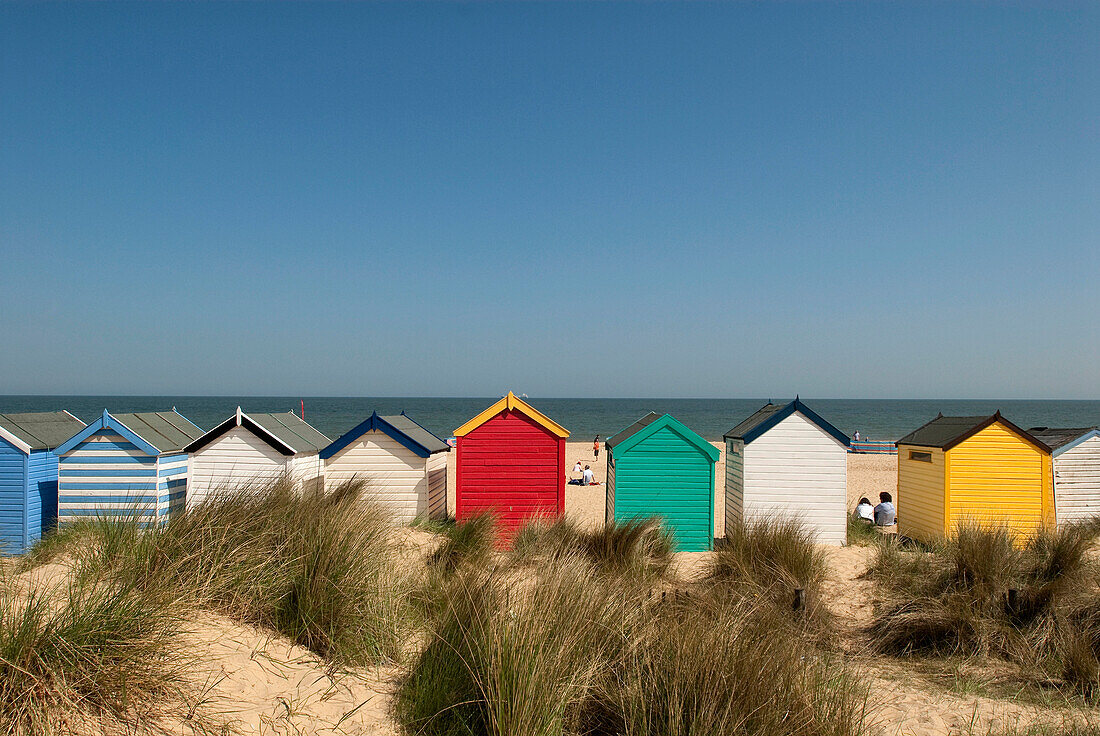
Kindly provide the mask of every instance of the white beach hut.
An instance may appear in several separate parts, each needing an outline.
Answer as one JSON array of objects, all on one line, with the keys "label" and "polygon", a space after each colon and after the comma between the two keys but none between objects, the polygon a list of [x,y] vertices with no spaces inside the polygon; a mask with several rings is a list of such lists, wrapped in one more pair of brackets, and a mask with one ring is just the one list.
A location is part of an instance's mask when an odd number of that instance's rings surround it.
[{"label": "white beach hut", "polygon": [[769,403],[725,434],[725,516],[727,526],[772,517],[797,519],[813,532],[820,543],[844,545],[847,534],[847,459],[849,438],[797,399],[783,406]]},{"label": "white beach hut", "polygon": [[1027,431],[1050,448],[1052,453],[1055,517],[1058,525],[1087,520],[1100,516],[1100,430],[1095,427],[1061,429],[1057,428],[1037,427]]},{"label": "white beach hut", "polygon": [[306,422],[291,412],[245,414],[239,406],[235,414],[189,444],[185,449],[190,459],[190,481],[187,497],[188,509],[199,503],[215,492],[240,488],[245,485],[266,483],[285,476],[305,487],[323,482],[323,464],[317,453],[331,441]]},{"label": "white beach hut", "polygon": [[419,516],[442,520],[447,514],[447,459],[450,448],[448,444],[404,414],[385,416],[374,414],[322,450],[320,456],[325,462],[325,485],[331,489],[346,481],[358,478],[366,482],[366,494],[390,508],[399,523],[407,523]]}]

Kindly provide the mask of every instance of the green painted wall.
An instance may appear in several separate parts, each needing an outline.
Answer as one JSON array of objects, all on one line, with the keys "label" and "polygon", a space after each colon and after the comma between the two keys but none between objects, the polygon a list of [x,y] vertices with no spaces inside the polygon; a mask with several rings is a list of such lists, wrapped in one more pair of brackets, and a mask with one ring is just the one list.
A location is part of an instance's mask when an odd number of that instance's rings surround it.
[{"label": "green painted wall", "polygon": [[713,516],[714,462],[700,449],[667,425],[619,455],[613,449],[614,471],[614,520],[624,521],[639,517],[661,516],[672,531],[679,551],[710,550],[712,542]]}]

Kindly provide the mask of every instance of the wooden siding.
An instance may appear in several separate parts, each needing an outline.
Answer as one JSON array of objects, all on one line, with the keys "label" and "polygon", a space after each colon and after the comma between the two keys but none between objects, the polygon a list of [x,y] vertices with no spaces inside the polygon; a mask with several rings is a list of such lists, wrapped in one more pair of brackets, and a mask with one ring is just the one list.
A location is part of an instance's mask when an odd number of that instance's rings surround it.
[{"label": "wooden siding", "polygon": [[94,433],[63,456],[59,460],[58,515],[59,524],[91,516],[130,518],[136,517],[143,522],[152,523],[168,514],[170,502],[162,502],[162,498],[186,491],[187,455],[177,455],[167,458],[163,477],[157,457],[148,455],[128,440],[108,428]]},{"label": "wooden siding", "polygon": [[746,522],[772,517],[797,519],[812,531],[819,543],[840,545],[846,543],[847,523],[847,448],[800,413],[796,411],[744,447],[742,505]]},{"label": "wooden siding", "polygon": [[744,443],[740,440],[725,440],[724,497],[725,501],[724,508],[725,528],[731,528],[742,522],[744,510],[742,501],[743,493],[743,465]]},{"label": "wooden siding", "polygon": [[614,520],[615,498],[615,465],[613,453],[609,451],[605,455],[606,469],[605,473],[606,477],[605,504],[605,524],[611,524]]},{"label": "wooden siding", "polygon": [[[945,500],[946,456],[941,449],[901,445],[898,454],[898,476],[895,502],[898,516],[898,533],[903,536],[926,541],[942,537],[947,533],[947,515]],[[909,459],[910,451],[930,454],[931,462]],[[871,499],[872,503],[878,503],[877,499]]]},{"label": "wooden siding", "polygon": [[1003,524],[1017,534],[1030,534],[1043,524],[1053,507],[1053,492],[1049,468],[1051,458],[997,421],[947,452],[947,499],[949,512],[947,528],[950,533],[959,523]]},{"label": "wooden siding", "polygon": [[428,518],[435,520],[441,520],[447,518],[448,474],[448,460],[449,452],[438,452],[427,458],[426,469],[428,488]]},{"label": "wooden siding", "polygon": [[51,451],[33,451],[28,458],[28,486],[26,520],[27,524],[25,535],[25,550],[37,542],[45,531],[56,525],[58,494],[58,457]]},{"label": "wooden siding", "polygon": [[406,525],[418,516],[427,515],[429,508],[429,484],[426,459],[419,456],[388,435],[377,429],[365,433],[327,460],[324,474],[326,487],[332,490],[344,482],[357,478],[365,482],[364,496],[375,500],[391,512],[396,522]]},{"label": "wooden siding", "polygon": [[671,427],[666,425],[620,454],[614,453],[615,475],[614,520],[621,521],[652,516],[661,517],[672,532],[677,549],[681,551],[710,550],[713,539],[714,462],[702,450]]},{"label": "wooden siding", "polygon": [[238,425],[190,455],[190,485],[187,497],[188,508],[196,506],[215,493],[236,490],[249,485],[259,486],[275,481],[288,472],[288,461],[292,458],[282,454],[247,428]]},{"label": "wooden siding", "polygon": [[301,484],[302,488],[308,490],[321,489],[324,485],[325,463],[320,458],[318,453],[302,453],[292,457],[287,464],[288,473],[293,481]]},{"label": "wooden siding", "polygon": [[460,521],[482,513],[498,514],[503,531],[508,535],[532,517],[560,515],[564,509],[564,439],[519,411],[504,411],[457,439],[456,518]]},{"label": "wooden siding", "polygon": [[28,456],[6,440],[0,438],[0,554],[22,554],[26,547],[27,483],[27,470]]},{"label": "wooden siding", "polygon": [[1053,459],[1053,475],[1058,525],[1091,519],[1100,516],[1100,437],[1093,437],[1069,449]]}]

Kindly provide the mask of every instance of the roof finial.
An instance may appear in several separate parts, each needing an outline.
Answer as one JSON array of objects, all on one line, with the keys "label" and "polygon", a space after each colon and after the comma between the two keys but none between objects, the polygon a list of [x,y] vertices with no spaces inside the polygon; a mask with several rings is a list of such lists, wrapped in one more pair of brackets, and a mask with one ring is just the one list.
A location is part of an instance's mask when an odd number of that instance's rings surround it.
[{"label": "roof finial", "polygon": [[237,426],[241,426],[242,422],[242,408],[238,405],[236,409],[236,415],[235,413],[236,423]]}]

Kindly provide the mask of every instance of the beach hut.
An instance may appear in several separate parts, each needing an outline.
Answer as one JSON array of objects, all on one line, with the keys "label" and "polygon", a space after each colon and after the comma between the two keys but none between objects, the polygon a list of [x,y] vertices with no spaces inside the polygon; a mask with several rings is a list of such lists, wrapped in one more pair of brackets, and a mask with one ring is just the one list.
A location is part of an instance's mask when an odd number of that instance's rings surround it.
[{"label": "beach hut", "polygon": [[187,504],[190,509],[218,491],[229,491],[249,486],[260,487],[284,476],[306,488],[316,488],[323,480],[324,465],[319,456],[320,451],[332,441],[293,413],[244,413],[238,405],[235,414],[192,441],[184,448],[190,457],[191,477]]},{"label": "beach hut", "polygon": [[481,513],[496,513],[506,534],[512,532],[531,517],[560,515],[564,510],[565,471],[564,464],[566,430],[510,392],[455,431],[457,446],[456,469],[456,518],[460,521]]},{"label": "beach hut", "polygon": [[1093,519],[1100,515],[1100,430],[1095,427],[1062,429],[1039,427],[1027,430],[1051,449],[1055,520],[1058,525]]},{"label": "beach hut", "polygon": [[0,414],[0,554],[21,554],[28,550],[56,520],[58,493],[58,458],[55,449],[86,426],[68,411],[55,412]]},{"label": "beach hut", "polygon": [[1027,534],[1054,521],[1054,509],[1050,449],[1045,443],[1008,421],[998,413],[988,416],[950,417],[939,416],[898,441],[898,478],[897,493],[898,531],[904,536],[926,541],[952,533],[960,523],[1003,524],[1018,534]]},{"label": "beach hut", "polygon": [[166,412],[111,414],[105,409],[101,417],[59,446],[58,524],[90,516],[138,517],[147,523],[163,518],[184,507],[188,480],[188,457],[183,448],[201,434],[202,430],[173,409]]},{"label": "beach hut", "polygon": [[366,482],[366,494],[391,509],[399,523],[407,523],[422,515],[432,519],[444,519],[447,514],[447,458],[451,446],[404,414],[384,416],[374,414],[322,450],[319,457],[324,461],[326,487],[331,489],[346,481],[359,478]]},{"label": "beach hut", "polygon": [[849,438],[797,398],[786,405],[767,404],[725,434],[725,517],[727,526],[767,518],[796,519],[812,531],[819,543],[843,545],[847,538],[847,461]]},{"label": "beach hut", "polygon": [[606,441],[606,519],[608,523],[652,516],[660,517],[672,533],[676,548],[681,551],[709,550],[713,542],[715,467],[720,452],[696,433],[668,414],[660,415],[651,412]]}]

